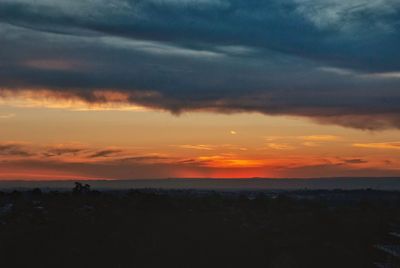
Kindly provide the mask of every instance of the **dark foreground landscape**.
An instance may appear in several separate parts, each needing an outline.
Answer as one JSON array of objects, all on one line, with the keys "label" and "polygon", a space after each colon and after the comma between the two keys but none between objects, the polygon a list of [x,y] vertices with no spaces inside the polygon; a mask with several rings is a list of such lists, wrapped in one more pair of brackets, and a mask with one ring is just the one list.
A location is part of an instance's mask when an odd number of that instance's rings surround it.
[{"label": "dark foreground landscape", "polygon": [[271,267],[275,268],[314,267],[375,267],[373,263],[384,258],[375,247],[391,239],[388,234],[395,229],[400,215],[400,192],[372,190],[244,191],[166,190],[92,191],[89,186],[79,184],[71,191],[51,191],[43,192],[39,189],[24,191],[0,192],[0,253],[1,267],[7,268],[16,267],[200,267]]}]

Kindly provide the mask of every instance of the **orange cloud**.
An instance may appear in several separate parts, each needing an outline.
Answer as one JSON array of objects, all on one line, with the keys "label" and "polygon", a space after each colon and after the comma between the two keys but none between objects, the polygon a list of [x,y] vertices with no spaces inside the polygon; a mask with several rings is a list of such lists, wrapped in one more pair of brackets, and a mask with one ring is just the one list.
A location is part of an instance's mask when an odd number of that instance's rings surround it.
[{"label": "orange cloud", "polygon": [[65,172],[61,172],[54,170],[35,170],[30,169],[23,171],[19,172],[11,171],[1,171],[0,179],[5,180],[89,180],[104,179],[100,177],[84,176],[77,173],[70,172],[70,173]]},{"label": "orange cloud", "polygon": [[295,149],[295,147],[288,144],[282,143],[268,143],[267,146],[272,149],[277,150],[290,150]]},{"label": "orange cloud", "polygon": [[382,149],[395,149],[400,150],[400,142],[383,142],[381,143],[356,143],[351,146],[361,148]]},{"label": "orange cloud", "polygon": [[206,145],[200,144],[198,145],[179,145],[178,147],[186,149],[203,150],[214,150],[213,146],[211,145]]},{"label": "orange cloud", "polygon": [[308,147],[317,147],[321,145],[321,144],[317,142],[313,142],[309,141],[307,142],[303,142],[302,145]]},{"label": "orange cloud", "polygon": [[204,156],[202,157],[198,157],[197,159],[199,163],[204,165],[204,166],[216,168],[247,168],[262,167],[266,165],[266,161],[264,160],[252,159],[247,159],[235,158],[220,156],[214,156],[206,157],[208,156]]},{"label": "orange cloud", "polygon": [[91,101],[88,101],[72,92],[71,93],[45,90],[14,90],[0,89],[0,104],[9,106],[27,108],[40,108],[63,109],[77,111],[98,111],[107,110],[130,111],[141,111],[148,110],[148,108],[132,104],[129,100],[131,95],[126,93],[109,90],[105,90],[93,91],[89,97]]},{"label": "orange cloud", "polygon": [[233,150],[245,151],[249,150],[245,147],[243,147],[231,144],[222,144],[218,145],[214,144],[185,144],[181,145],[170,145],[172,146],[185,149],[200,150],[206,151],[223,150]]},{"label": "orange cloud", "polygon": [[307,136],[302,136],[298,138],[308,141],[323,142],[336,141],[340,139],[340,137],[333,135],[311,135]]},{"label": "orange cloud", "polygon": [[317,158],[303,157],[304,158],[297,157],[273,158],[255,158],[249,157],[245,158],[234,154],[220,154],[222,155],[205,156],[201,156],[195,159],[192,163],[202,166],[217,168],[260,168],[281,169],[298,167],[305,166],[310,166],[314,165],[321,164],[331,163],[335,161],[339,163],[338,159],[329,159],[329,160]]}]

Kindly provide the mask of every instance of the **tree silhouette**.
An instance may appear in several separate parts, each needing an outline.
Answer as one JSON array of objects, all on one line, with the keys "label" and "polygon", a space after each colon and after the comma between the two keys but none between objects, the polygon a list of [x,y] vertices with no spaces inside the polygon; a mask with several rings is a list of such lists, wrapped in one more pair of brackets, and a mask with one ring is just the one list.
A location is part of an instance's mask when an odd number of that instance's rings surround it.
[{"label": "tree silhouette", "polygon": [[83,184],[79,182],[75,182],[75,187],[73,189],[73,193],[78,194],[82,194],[89,193],[91,192],[90,185],[88,184],[84,184],[83,186]]}]

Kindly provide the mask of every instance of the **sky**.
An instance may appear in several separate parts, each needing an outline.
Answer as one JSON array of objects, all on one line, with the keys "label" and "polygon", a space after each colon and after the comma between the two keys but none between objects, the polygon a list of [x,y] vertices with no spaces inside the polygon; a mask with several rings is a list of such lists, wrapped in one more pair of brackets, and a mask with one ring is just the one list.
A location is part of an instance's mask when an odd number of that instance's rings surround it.
[{"label": "sky", "polygon": [[0,0],[0,180],[13,180],[177,178],[236,178],[265,177],[278,178],[400,176],[400,2],[396,0],[253,0],[34,0]]}]

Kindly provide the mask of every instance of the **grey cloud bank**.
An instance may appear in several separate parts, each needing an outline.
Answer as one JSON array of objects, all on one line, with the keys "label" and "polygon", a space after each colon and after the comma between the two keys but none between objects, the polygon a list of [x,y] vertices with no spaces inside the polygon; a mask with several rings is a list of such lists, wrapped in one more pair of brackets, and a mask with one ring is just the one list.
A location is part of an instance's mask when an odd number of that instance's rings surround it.
[{"label": "grey cloud bank", "polygon": [[176,113],[192,110],[206,110],[222,112],[258,112],[275,115],[306,116],[319,122],[363,129],[400,128],[400,54],[398,48],[400,44],[400,2],[392,0],[369,1],[365,0],[285,0],[255,1],[233,0],[149,0],[145,1],[119,0],[54,1],[4,0],[0,2],[0,88],[15,90],[44,88],[76,95],[88,101],[99,101],[93,94],[94,90],[117,90],[129,94],[131,102],[151,107],[169,110]]}]

